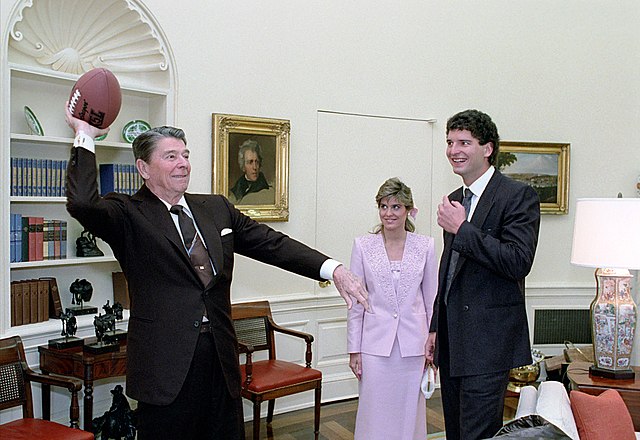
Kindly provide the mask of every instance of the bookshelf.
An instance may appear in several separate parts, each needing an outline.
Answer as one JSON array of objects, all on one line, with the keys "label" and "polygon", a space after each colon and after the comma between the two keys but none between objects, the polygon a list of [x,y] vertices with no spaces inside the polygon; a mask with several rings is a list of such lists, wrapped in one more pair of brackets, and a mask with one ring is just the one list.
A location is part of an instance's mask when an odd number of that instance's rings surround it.
[{"label": "bookshelf", "polygon": [[[140,1],[90,0],[79,5],[72,2],[53,3],[42,0],[17,0],[9,15],[0,18],[9,25],[0,57],[1,100],[4,109],[0,126],[1,176],[0,209],[3,234],[0,243],[0,258],[7,262],[0,273],[0,337],[16,334],[27,337],[37,345],[60,333],[60,321],[53,320],[11,327],[11,284],[15,281],[48,277],[56,277],[63,308],[71,305],[70,284],[77,279],[86,279],[92,284],[94,292],[89,304],[101,309],[107,300],[113,301],[112,273],[121,270],[107,244],[98,239],[97,244],[105,255],[101,257],[76,257],[75,242],[82,232],[82,226],[67,213],[65,196],[36,196],[12,195],[12,158],[43,159],[53,161],[68,160],[74,135],[64,121],[64,105],[75,82],[83,73],[94,67],[107,67],[115,73],[123,90],[122,109],[105,140],[96,142],[96,158],[99,163],[133,164],[131,145],[122,138],[121,130],[129,121],[139,119],[146,121],[152,126],[171,124],[175,121],[176,70],[174,57],[162,30],[149,10]],[[10,218],[12,214],[67,221],[67,258],[32,261],[11,262]],[[78,336],[88,336],[93,334],[92,317],[78,317]],[[98,36],[89,24],[97,9],[101,11],[101,23],[109,23]],[[31,45],[39,42],[44,49],[55,47],[60,57],[45,57]],[[35,132],[26,115],[25,105],[35,115],[42,133]],[[62,62],[59,58],[69,51],[75,51],[81,63]],[[40,23],[41,17],[48,17],[52,20],[77,20],[69,23]],[[82,51],[93,44],[90,53]],[[123,30],[116,33],[109,30],[115,28]],[[66,32],[73,27],[74,33]]]}]

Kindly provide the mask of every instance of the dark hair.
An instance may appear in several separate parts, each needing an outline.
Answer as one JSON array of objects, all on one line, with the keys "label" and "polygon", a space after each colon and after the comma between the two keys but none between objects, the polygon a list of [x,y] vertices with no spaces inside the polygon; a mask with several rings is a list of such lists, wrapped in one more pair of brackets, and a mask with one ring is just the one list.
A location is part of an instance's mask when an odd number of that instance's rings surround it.
[{"label": "dark hair", "polygon": [[185,145],[187,144],[186,135],[182,129],[169,126],[162,126],[153,128],[138,135],[133,142],[132,147],[135,159],[140,159],[148,163],[158,141],[163,138],[175,138],[183,141]]},{"label": "dark hair", "polygon": [[497,128],[489,115],[474,109],[470,109],[458,113],[447,120],[446,131],[448,135],[451,130],[468,130],[472,135],[482,145],[489,143],[493,143],[493,150],[489,158],[489,164],[495,165],[499,151],[499,136]]},{"label": "dark hair", "polygon": [[[398,178],[394,177],[386,180],[380,187],[375,198],[378,208],[382,199],[391,197],[396,198],[398,202],[405,206],[408,212],[409,211],[414,208],[414,204],[411,189]],[[415,232],[415,226],[408,214],[405,223],[405,230],[411,232]],[[373,233],[377,233],[381,232],[383,228],[381,223],[374,228]]]}]

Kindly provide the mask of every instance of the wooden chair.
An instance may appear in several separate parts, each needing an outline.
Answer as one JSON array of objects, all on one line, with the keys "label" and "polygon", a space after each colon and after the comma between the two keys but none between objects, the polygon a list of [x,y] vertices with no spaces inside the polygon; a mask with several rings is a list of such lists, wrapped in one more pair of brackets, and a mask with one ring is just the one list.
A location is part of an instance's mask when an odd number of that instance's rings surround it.
[{"label": "wooden chair", "polygon": [[[21,339],[18,335],[0,340],[0,410],[21,406],[23,418],[0,425],[0,438],[16,440],[30,439],[63,440],[94,440],[94,434],[79,429],[79,412],[78,393],[82,386],[82,382],[76,379],[46,375],[34,372],[28,367]],[[31,389],[31,382],[35,382],[67,388],[71,394],[70,417],[70,427],[54,422],[34,418],[33,404]]]},{"label": "wooden chair", "polygon": [[[313,335],[281,327],[273,321],[269,301],[232,304],[232,316],[239,343],[240,352],[246,354],[246,363],[241,365],[242,381],[242,396],[253,402],[253,439],[259,439],[260,423],[260,409],[262,401],[268,401],[267,424],[272,422],[275,403],[275,399],[281,397],[309,390],[315,390],[315,408],[314,431],[316,440],[319,434],[322,373],[318,370],[311,368]],[[301,338],[306,341],[305,367],[287,361],[276,359],[275,332]],[[253,361],[253,354],[260,351],[268,351],[268,360]]]}]

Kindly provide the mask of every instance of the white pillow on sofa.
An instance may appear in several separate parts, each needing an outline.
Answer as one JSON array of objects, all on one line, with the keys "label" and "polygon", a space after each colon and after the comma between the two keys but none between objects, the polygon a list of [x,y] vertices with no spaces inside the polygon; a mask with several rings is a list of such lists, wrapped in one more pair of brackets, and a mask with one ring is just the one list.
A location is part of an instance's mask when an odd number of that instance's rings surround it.
[{"label": "white pillow on sofa", "polygon": [[579,440],[579,437],[569,398],[566,390],[564,386],[561,382],[553,381],[545,381],[540,383],[537,392],[536,413],[562,430],[568,436],[575,440]]}]

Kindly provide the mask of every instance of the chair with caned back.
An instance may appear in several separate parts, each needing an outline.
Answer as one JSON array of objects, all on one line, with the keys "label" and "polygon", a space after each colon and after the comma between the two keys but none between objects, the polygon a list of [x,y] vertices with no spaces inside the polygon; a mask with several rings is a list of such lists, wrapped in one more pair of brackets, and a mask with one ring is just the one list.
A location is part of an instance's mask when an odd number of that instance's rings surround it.
[{"label": "chair with caned back", "polygon": [[[309,390],[315,390],[315,403],[314,426],[315,439],[318,439],[320,420],[321,388],[322,374],[319,370],[311,368],[313,335],[279,326],[273,321],[269,301],[232,304],[232,316],[239,344],[239,352],[246,354],[246,362],[241,365],[242,385],[242,396],[253,402],[253,439],[259,439],[260,423],[260,409],[262,401],[268,401],[267,424],[272,422],[275,403],[275,399],[281,397]],[[282,360],[276,358],[275,332],[301,338],[306,342],[305,366]],[[262,351],[268,352],[268,359],[253,361],[253,354]]]},{"label": "chair with caned back", "polygon": [[[30,439],[63,440],[94,440],[94,434],[79,429],[79,412],[78,393],[82,386],[82,382],[76,379],[57,376],[46,375],[34,372],[28,367],[22,342],[18,335],[0,340],[0,410],[22,406],[22,418],[0,425],[0,438],[16,440]],[[70,428],[59,423],[34,418],[33,403],[31,389],[31,382],[39,383],[67,388],[71,393],[70,416]]]}]

